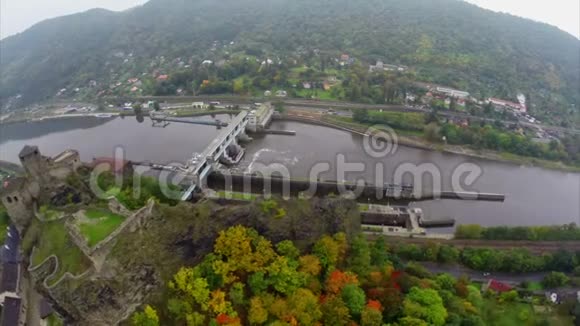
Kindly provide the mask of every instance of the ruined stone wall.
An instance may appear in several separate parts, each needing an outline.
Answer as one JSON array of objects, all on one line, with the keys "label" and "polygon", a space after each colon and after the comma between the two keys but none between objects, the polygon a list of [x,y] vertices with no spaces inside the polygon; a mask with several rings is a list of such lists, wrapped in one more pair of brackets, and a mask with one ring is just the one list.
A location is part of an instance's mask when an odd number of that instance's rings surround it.
[{"label": "ruined stone wall", "polygon": [[[107,252],[111,249],[115,239],[123,233],[128,232],[136,232],[147,220],[152,214],[152,211],[155,203],[151,198],[146,205],[140,209],[130,216],[125,219],[121,225],[106,238],[91,249],[91,255],[101,255],[105,252]],[[124,210],[128,211],[124,206],[119,203],[120,207],[120,212],[117,214],[121,214]],[[111,204],[111,200],[109,203]]]},{"label": "ruined stone wall", "polygon": [[127,217],[116,230],[111,233],[108,237],[104,239],[93,247],[89,247],[87,241],[80,231],[74,219],[70,219],[65,222],[65,226],[73,242],[85,255],[91,259],[97,270],[99,270],[108,253],[113,246],[116,238],[120,235],[126,232],[136,232],[146,221],[151,215],[155,202],[151,200],[143,207],[133,214],[114,198],[109,201],[109,208],[113,213],[125,216]]}]

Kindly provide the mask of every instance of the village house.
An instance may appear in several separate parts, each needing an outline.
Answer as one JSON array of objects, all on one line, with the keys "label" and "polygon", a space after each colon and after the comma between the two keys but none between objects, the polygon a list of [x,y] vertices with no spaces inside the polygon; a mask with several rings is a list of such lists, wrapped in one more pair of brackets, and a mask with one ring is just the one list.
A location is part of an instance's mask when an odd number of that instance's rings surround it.
[{"label": "village house", "polygon": [[0,326],[24,325],[26,312],[26,300],[21,299],[22,289],[22,285],[21,281],[23,269],[21,265],[22,261],[19,250],[20,244],[20,236],[18,231],[14,225],[10,225],[6,230],[6,238],[3,246],[1,250],[2,270],[0,277],[0,304],[2,307],[2,317],[0,320]]},{"label": "village house", "polygon": [[453,89],[444,87],[438,87],[434,90],[438,93],[445,96],[464,99],[469,97],[470,94],[467,92]]},{"label": "village house", "polygon": [[510,101],[503,100],[495,98],[489,98],[486,102],[490,103],[495,106],[501,108],[510,108],[516,110],[520,112],[525,113],[527,110],[526,106],[519,103],[515,103]]},{"label": "village house", "polygon": [[509,285],[498,281],[493,279],[490,279],[486,284],[482,286],[482,292],[491,291],[498,293],[501,293],[511,291],[512,287]]}]

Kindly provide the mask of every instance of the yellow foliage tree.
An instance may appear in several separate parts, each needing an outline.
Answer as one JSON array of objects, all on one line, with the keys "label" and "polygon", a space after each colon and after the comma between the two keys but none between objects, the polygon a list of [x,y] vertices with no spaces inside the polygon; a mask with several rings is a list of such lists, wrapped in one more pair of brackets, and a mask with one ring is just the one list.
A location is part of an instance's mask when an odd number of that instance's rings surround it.
[{"label": "yellow foliage tree", "polygon": [[261,236],[254,230],[238,225],[222,231],[221,230],[214,247],[214,252],[221,256],[222,260],[218,260],[213,263],[213,268],[216,273],[222,276],[226,284],[232,283],[238,279],[237,273],[251,273],[263,270],[273,258],[277,256],[272,247],[271,242]]},{"label": "yellow foliage tree", "polygon": [[299,270],[300,272],[314,276],[318,276],[320,274],[321,270],[321,266],[320,261],[316,256],[312,255],[304,255],[306,256],[301,256],[299,259],[299,263],[300,265]]},{"label": "yellow foliage tree", "polygon": [[206,279],[199,277],[197,277],[193,268],[181,268],[174,276],[174,280],[169,282],[170,289],[176,290],[181,294],[193,299],[193,301],[199,305],[202,311],[207,311],[210,293],[208,283]]},{"label": "yellow foliage tree", "polygon": [[248,313],[248,321],[253,325],[260,325],[266,322],[268,318],[268,312],[264,306],[264,303],[260,297],[253,297],[250,301],[250,307]]}]

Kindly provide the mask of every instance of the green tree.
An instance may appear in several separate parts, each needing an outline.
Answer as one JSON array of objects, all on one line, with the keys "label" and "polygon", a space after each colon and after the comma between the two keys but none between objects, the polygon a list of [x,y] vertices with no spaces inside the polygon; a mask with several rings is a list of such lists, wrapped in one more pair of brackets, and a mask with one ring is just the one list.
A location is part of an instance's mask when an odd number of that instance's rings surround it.
[{"label": "green tree", "polygon": [[352,284],[348,284],[341,290],[341,296],[345,304],[348,308],[352,316],[360,316],[366,303],[366,297],[365,293],[358,285]]},{"label": "green tree", "polygon": [[482,237],[483,229],[480,225],[471,224],[473,225],[459,225],[456,229],[455,233],[455,237],[459,239],[479,239]]},{"label": "green tree", "polygon": [[248,279],[248,284],[253,294],[256,295],[260,294],[266,291],[268,288],[270,284],[269,280],[265,277],[265,273],[260,271],[255,273],[251,274]]},{"label": "green tree", "polygon": [[230,289],[229,293],[229,297],[231,301],[234,305],[244,305],[245,301],[244,292],[245,285],[243,283],[239,282],[235,282]]},{"label": "green tree", "polygon": [[365,109],[356,109],[358,110],[354,110],[353,116],[353,120],[357,122],[365,123],[368,122],[369,118],[369,115],[367,110]]},{"label": "green tree", "polygon": [[266,268],[269,276],[269,280],[276,291],[288,295],[304,285],[306,280],[305,274],[298,271],[297,272],[298,262],[294,261],[289,261],[285,256],[279,256]]},{"label": "green tree", "polygon": [[446,245],[445,244],[440,247],[437,260],[444,263],[456,262],[459,260],[460,254],[460,250],[452,246]]},{"label": "green tree", "polygon": [[428,140],[434,142],[440,141],[441,138],[440,133],[440,129],[438,125],[434,122],[432,122],[427,125],[424,129],[424,138]]},{"label": "green tree", "polygon": [[134,314],[132,320],[132,324],[135,326],[156,326],[160,325],[159,322],[159,318],[157,313],[155,309],[148,305],[146,305],[144,310],[143,312],[139,312]]},{"label": "green tree", "polygon": [[407,316],[402,318],[398,321],[398,325],[401,326],[426,326],[430,325],[426,322],[420,319],[412,317]]},{"label": "green tree", "polygon": [[279,254],[287,257],[292,260],[297,260],[300,254],[300,253],[299,249],[295,246],[293,242],[289,240],[285,240],[280,242],[276,245],[276,249]]},{"label": "green tree", "polygon": [[331,296],[323,303],[321,308],[323,313],[323,324],[328,325],[345,326],[351,324],[351,318],[350,314],[349,309],[344,302],[340,296]]},{"label": "green tree", "polygon": [[388,248],[384,237],[381,236],[375,240],[372,245],[370,249],[371,261],[372,266],[384,267],[389,263],[389,259]]},{"label": "green tree", "polygon": [[456,281],[454,277],[448,274],[443,273],[437,276],[435,280],[436,284],[442,289],[454,292],[455,288],[455,285]]},{"label": "green tree", "polygon": [[361,318],[361,326],[380,326],[383,324],[382,321],[382,315],[380,311],[367,307],[365,307],[362,313]]},{"label": "green tree", "polygon": [[549,274],[545,276],[542,282],[543,286],[547,288],[555,288],[564,286],[569,282],[569,278],[563,273],[559,272],[550,272]]},{"label": "green tree", "polygon": [[443,300],[435,290],[429,289],[422,289],[414,286],[406,297],[403,304],[403,312],[405,316],[421,319],[431,325],[440,326],[444,325],[447,317],[447,312],[443,304]]},{"label": "green tree", "polygon": [[348,261],[351,270],[356,274],[363,278],[367,276],[370,271],[371,265],[371,253],[369,245],[365,237],[361,234],[356,237],[352,240]]},{"label": "green tree", "polygon": [[324,236],[315,243],[313,250],[314,255],[318,257],[323,268],[327,271],[334,269],[338,261],[340,254],[340,250],[339,245],[332,237],[328,236]]}]

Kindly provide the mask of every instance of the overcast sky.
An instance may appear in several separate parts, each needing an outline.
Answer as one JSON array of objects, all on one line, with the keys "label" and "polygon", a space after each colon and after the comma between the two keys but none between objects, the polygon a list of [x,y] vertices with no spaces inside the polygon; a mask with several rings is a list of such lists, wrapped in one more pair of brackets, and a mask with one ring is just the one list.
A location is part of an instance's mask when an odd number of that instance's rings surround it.
[{"label": "overcast sky", "polygon": [[[0,39],[23,31],[34,24],[45,19],[83,11],[97,7],[106,8],[112,10],[123,10],[146,2],[146,0],[0,0]],[[554,25],[567,32],[580,38],[580,0],[465,0],[491,10],[505,12]]]}]

